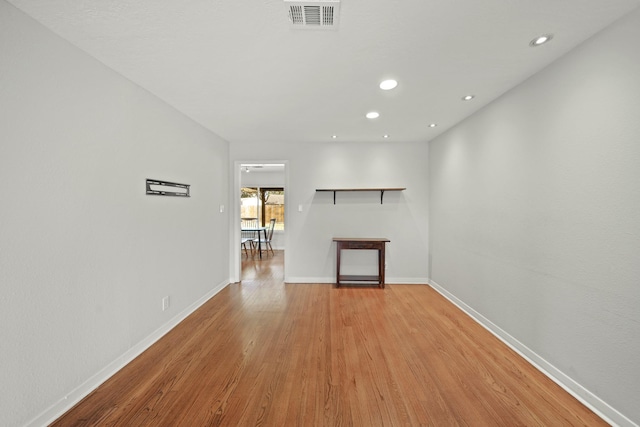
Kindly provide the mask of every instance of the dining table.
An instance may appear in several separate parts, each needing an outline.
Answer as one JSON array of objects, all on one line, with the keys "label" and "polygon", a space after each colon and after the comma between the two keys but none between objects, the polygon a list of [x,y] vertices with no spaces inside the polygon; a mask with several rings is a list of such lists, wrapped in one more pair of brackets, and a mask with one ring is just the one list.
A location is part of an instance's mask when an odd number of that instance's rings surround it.
[{"label": "dining table", "polygon": [[260,232],[264,232],[264,240],[266,243],[267,235],[267,227],[260,226],[256,227],[251,226],[249,227],[241,227],[241,232],[257,232],[258,236],[258,249],[260,257],[260,259],[262,259],[262,255],[261,246],[262,239],[260,237]]}]

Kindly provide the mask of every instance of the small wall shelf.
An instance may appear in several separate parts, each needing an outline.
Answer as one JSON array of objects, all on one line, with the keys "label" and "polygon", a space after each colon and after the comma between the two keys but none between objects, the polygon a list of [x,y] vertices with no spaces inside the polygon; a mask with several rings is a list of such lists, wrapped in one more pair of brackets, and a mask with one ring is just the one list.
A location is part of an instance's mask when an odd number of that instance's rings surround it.
[{"label": "small wall shelf", "polygon": [[336,203],[336,192],[362,192],[371,191],[380,192],[380,196],[381,204],[383,204],[383,197],[385,191],[402,191],[407,188],[347,188],[342,189],[316,189],[316,192],[333,192],[334,206]]}]

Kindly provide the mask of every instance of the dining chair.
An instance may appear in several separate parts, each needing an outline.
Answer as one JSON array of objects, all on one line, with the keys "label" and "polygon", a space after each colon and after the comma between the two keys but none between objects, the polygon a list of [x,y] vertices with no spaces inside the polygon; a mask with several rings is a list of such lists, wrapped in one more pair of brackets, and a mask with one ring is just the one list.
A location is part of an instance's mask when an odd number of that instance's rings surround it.
[{"label": "dining chair", "polygon": [[[243,248],[248,259],[248,254],[247,245],[249,245],[252,254],[253,256],[253,243],[255,238],[258,233],[255,231],[241,231],[241,251]],[[241,228],[257,228],[258,224],[258,218],[241,218]]]},{"label": "dining chair", "polygon": [[273,256],[274,252],[271,243],[276,220],[275,218],[271,218],[267,233],[265,240],[262,235],[258,232],[258,239],[254,239],[252,245],[254,249],[260,248],[264,245],[267,255],[270,249]]}]

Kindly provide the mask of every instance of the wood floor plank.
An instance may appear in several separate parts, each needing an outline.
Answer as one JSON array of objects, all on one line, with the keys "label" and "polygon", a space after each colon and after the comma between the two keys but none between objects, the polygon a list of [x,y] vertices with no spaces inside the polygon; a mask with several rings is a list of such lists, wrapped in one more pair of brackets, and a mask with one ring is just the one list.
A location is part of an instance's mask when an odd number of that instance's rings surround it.
[{"label": "wood floor plank", "polygon": [[142,354],[60,418],[53,426],[472,426],[526,426],[573,425],[596,426],[607,424],[427,285],[388,285],[385,289],[358,286],[339,288],[324,284],[283,284],[283,253],[278,251],[273,257],[243,259],[243,281],[228,286]]}]

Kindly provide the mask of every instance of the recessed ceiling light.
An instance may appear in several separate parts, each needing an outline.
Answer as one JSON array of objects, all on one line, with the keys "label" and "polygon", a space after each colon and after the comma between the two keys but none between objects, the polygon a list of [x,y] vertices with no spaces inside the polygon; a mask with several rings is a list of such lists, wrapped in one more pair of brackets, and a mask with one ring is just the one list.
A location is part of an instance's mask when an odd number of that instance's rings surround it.
[{"label": "recessed ceiling light", "polygon": [[337,138],[337,135],[332,135],[332,138],[335,139]]},{"label": "recessed ceiling light", "polygon": [[366,113],[366,117],[369,119],[374,119],[379,117],[379,113],[374,111]]},{"label": "recessed ceiling light", "polygon": [[473,95],[467,95],[463,97],[462,100],[467,101],[474,99],[475,96]]},{"label": "recessed ceiling light", "polygon": [[553,34],[546,34],[538,37],[532,40],[529,45],[532,47],[540,46],[541,45],[548,42],[549,41],[553,38]]},{"label": "recessed ceiling light", "polygon": [[436,123],[432,123],[428,125],[430,126],[428,127],[433,128],[437,126],[437,125]]},{"label": "recessed ceiling light", "polygon": [[381,82],[379,86],[381,90],[390,90],[395,88],[398,84],[397,80],[389,79]]},{"label": "recessed ceiling light", "polygon": [[389,137],[389,136],[390,135],[386,134],[382,136],[385,138],[385,139]]}]

